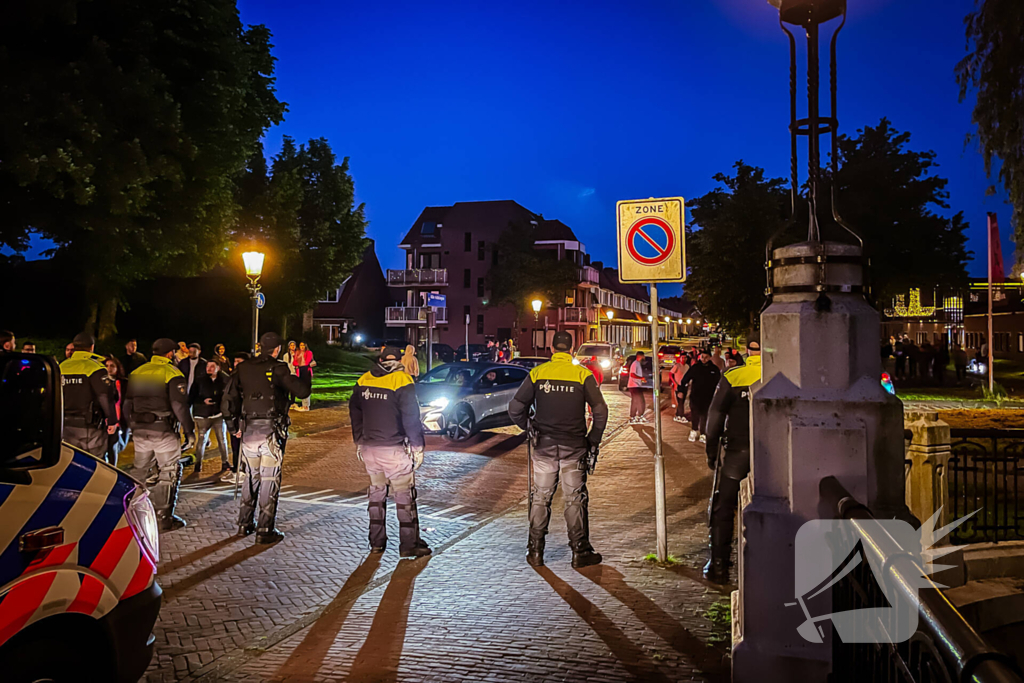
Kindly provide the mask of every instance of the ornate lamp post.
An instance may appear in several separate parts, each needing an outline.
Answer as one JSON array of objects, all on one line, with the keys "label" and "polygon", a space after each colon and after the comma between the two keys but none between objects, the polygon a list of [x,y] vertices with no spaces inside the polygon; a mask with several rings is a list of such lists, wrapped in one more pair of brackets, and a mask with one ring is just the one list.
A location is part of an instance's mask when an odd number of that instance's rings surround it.
[{"label": "ornate lamp post", "polygon": [[536,336],[537,326],[539,323],[539,312],[542,306],[542,301],[539,299],[534,299],[531,303],[535,318],[535,325],[532,336],[533,338],[533,355],[536,357],[537,353]]},{"label": "ornate lamp post", "polygon": [[608,320],[605,333],[605,341],[610,343],[610,324],[614,317],[614,311],[609,308],[606,312],[606,316]]},{"label": "ornate lamp post", "polygon": [[246,275],[249,281],[247,288],[250,294],[252,309],[252,351],[255,355],[258,339],[258,322],[259,308],[258,304],[260,289],[259,281],[264,264],[265,254],[257,251],[250,251],[242,254]]}]

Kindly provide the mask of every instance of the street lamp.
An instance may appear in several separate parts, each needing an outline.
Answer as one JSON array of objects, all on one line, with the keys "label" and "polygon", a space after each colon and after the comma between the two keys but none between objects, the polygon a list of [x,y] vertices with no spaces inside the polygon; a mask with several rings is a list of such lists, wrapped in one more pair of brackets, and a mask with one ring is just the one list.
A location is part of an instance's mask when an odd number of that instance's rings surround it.
[{"label": "street lamp", "polygon": [[537,326],[539,323],[539,312],[542,306],[542,301],[539,299],[533,299],[531,304],[535,317],[535,325],[532,336],[533,338],[533,355],[536,357],[537,353],[536,336]]},{"label": "street lamp", "polygon": [[606,316],[608,320],[608,324],[606,327],[605,341],[610,343],[610,324],[614,317],[614,311],[609,308],[606,312]]},{"label": "street lamp", "polygon": [[262,273],[265,257],[264,253],[256,251],[250,251],[242,254],[246,275],[249,281],[247,288],[250,294],[252,306],[252,330],[253,336],[252,351],[255,355],[258,338],[258,314],[259,308],[258,304],[260,289],[259,280]]}]

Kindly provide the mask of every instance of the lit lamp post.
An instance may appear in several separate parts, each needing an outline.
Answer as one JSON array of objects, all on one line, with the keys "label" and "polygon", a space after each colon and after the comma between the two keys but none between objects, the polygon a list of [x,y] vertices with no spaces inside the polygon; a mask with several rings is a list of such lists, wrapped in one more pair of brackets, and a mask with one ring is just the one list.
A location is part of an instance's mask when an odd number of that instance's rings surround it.
[{"label": "lit lamp post", "polygon": [[611,308],[606,311],[606,316],[608,320],[608,324],[606,327],[605,341],[610,343],[610,324],[614,317],[614,312]]},{"label": "lit lamp post", "polygon": [[533,299],[531,304],[535,317],[535,325],[532,336],[533,338],[533,355],[536,356],[537,354],[536,335],[537,327],[539,323],[539,312],[542,306],[542,301],[538,299]]},{"label": "lit lamp post", "polygon": [[252,309],[252,351],[255,355],[258,339],[258,302],[260,289],[259,280],[264,264],[265,254],[257,251],[250,251],[242,254],[246,275],[249,281],[247,288],[250,294]]}]

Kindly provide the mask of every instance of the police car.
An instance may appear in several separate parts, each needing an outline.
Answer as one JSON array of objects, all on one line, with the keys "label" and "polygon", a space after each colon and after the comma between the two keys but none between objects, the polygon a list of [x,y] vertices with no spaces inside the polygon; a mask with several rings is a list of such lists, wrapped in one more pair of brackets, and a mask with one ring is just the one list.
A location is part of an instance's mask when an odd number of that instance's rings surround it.
[{"label": "police car", "polygon": [[59,369],[52,359],[38,355],[0,353],[0,680],[11,683],[23,681],[137,681],[152,659],[154,638],[151,632],[161,605],[161,589],[154,579],[159,555],[157,521],[147,493],[134,479],[92,456],[62,443],[62,407]]}]

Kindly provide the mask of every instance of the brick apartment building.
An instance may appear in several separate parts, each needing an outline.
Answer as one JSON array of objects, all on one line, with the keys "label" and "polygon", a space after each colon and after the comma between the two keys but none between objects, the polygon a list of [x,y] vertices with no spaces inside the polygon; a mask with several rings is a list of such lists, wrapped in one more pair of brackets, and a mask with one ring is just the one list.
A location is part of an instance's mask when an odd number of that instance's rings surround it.
[{"label": "brick apartment building", "polygon": [[[391,338],[402,338],[415,345],[427,338],[427,294],[444,294],[447,306],[435,309],[436,321],[433,341],[457,347],[467,341],[471,344],[514,339],[524,355],[531,353],[534,342],[540,350],[547,347],[556,330],[569,330],[577,344],[587,340],[606,339],[629,346],[650,346],[649,299],[645,287],[619,283],[615,269],[591,263],[585,247],[569,226],[557,220],[545,220],[512,200],[463,202],[444,207],[425,207],[399,246],[406,252],[406,268],[386,272],[394,303],[386,309],[385,321]],[[577,286],[566,291],[561,301],[544,302],[536,324],[530,311],[517,320],[513,307],[489,305],[488,276],[492,268],[500,267],[501,257],[496,245],[501,235],[511,224],[536,226],[535,249],[552,251],[554,259],[572,261],[577,267]],[[664,334],[672,336],[681,330],[682,312],[667,310],[658,315],[671,317]]]}]

